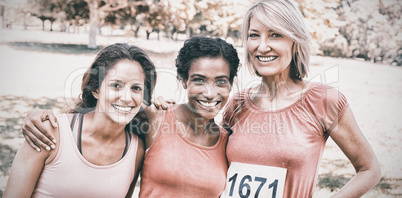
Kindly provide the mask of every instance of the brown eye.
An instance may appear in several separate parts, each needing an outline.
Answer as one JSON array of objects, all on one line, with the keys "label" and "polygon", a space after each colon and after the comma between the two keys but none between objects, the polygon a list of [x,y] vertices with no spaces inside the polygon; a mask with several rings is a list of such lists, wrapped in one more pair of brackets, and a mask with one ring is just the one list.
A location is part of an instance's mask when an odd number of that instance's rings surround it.
[{"label": "brown eye", "polygon": [[113,88],[121,88],[122,86],[118,83],[111,83],[109,86]]},{"label": "brown eye", "polygon": [[283,36],[277,33],[274,33],[272,34],[271,35],[272,38],[278,38]]},{"label": "brown eye", "polygon": [[250,36],[248,37],[252,38],[259,37],[259,35],[255,33],[252,33],[248,35]]},{"label": "brown eye", "polygon": [[190,81],[200,84],[201,83],[205,83],[205,81],[201,78],[195,78]]},{"label": "brown eye", "polygon": [[133,86],[131,89],[135,91],[142,91],[142,87],[140,86]]},{"label": "brown eye", "polygon": [[219,80],[215,83],[218,85],[227,85],[228,83],[228,81],[223,79],[221,80]]}]

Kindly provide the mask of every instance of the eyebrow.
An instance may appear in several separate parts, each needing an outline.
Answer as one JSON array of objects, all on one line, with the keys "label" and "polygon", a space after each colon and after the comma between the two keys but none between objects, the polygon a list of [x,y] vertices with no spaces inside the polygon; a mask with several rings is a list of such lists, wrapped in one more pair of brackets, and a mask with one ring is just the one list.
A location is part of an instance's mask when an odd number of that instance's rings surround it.
[{"label": "eyebrow", "polygon": [[[112,79],[108,81],[114,81],[120,83],[125,84],[125,82],[121,80],[116,80]],[[134,83],[134,85],[144,85],[144,83]]]},{"label": "eyebrow", "polygon": [[125,83],[121,80],[116,80],[112,79],[108,81],[113,81],[121,83]]},{"label": "eyebrow", "polygon": [[224,78],[230,79],[228,78],[230,77],[226,75],[223,75],[215,77],[215,79]]},{"label": "eyebrow", "polygon": [[192,78],[197,77],[206,78],[206,76],[199,74],[193,74],[189,77]]},{"label": "eyebrow", "polygon": [[[202,78],[208,78],[206,76],[199,74],[194,74],[189,77],[191,78],[199,77]],[[230,79],[228,78],[230,77],[226,75],[223,75],[215,77],[215,79],[224,78]]]},{"label": "eyebrow", "polygon": [[[249,31],[258,32],[260,32],[256,29],[249,29]],[[268,32],[272,32],[271,33],[276,31],[273,30],[271,29],[270,28]]]}]

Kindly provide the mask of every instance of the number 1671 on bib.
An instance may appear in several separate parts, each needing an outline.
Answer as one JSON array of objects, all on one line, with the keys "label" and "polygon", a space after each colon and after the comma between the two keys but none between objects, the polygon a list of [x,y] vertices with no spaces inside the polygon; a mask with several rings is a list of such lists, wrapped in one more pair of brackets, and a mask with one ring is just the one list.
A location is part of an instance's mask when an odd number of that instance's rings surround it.
[{"label": "number 1671 on bib", "polygon": [[226,186],[225,190],[220,198],[282,198],[283,194],[284,186],[286,175],[287,170],[283,168],[267,166],[232,162],[228,170]]}]

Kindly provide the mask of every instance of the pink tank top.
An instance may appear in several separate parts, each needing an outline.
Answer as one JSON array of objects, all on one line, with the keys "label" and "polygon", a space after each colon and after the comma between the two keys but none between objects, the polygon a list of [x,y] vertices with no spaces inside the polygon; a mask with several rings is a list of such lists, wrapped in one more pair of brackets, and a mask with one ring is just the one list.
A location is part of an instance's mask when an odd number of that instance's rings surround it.
[{"label": "pink tank top", "polygon": [[154,142],[146,152],[141,178],[140,192],[139,197],[145,198],[174,197],[190,197],[194,198],[201,197],[210,198],[219,197],[223,191],[225,186],[227,168],[228,168],[225,150],[228,134],[223,128],[220,128],[220,136],[218,141],[214,146],[210,147],[201,146],[193,143],[188,140],[179,132],[174,113],[171,109],[165,113],[160,129]]},{"label": "pink tank top", "polygon": [[59,149],[54,160],[49,164],[44,167],[32,197],[55,197],[59,198],[69,197],[74,198],[78,197],[95,198],[103,197],[107,198],[114,197],[125,197],[134,178],[135,170],[135,165],[138,142],[138,137],[135,135],[131,135],[131,142],[127,152],[122,159],[115,163],[110,165],[104,166],[95,165],[89,162],[80,154],[73,136],[66,113],[58,116],[60,138],[59,145]]},{"label": "pink tank top", "polygon": [[[227,155],[229,163],[235,162],[283,168],[287,169],[286,178],[284,182],[284,197],[312,197],[316,183],[319,163],[330,131],[337,123],[349,105],[344,95],[334,88],[325,85],[315,84],[310,90],[306,91],[298,101],[286,108],[275,111],[270,111],[264,110],[253,104],[249,96],[249,90],[244,91],[237,95],[232,101],[224,115],[225,122],[229,124],[233,132],[229,138],[227,146]],[[237,192],[236,188],[233,192]]]}]

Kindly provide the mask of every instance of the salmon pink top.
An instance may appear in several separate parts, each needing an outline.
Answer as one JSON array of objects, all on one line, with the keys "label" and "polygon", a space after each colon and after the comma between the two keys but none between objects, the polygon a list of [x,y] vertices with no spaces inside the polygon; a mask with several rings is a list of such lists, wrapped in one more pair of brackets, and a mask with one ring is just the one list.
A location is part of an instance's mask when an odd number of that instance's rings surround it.
[{"label": "salmon pink top", "polygon": [[[227,156],[229,165],[233,162],[261,165],[284,168],[287,169],[286,178],[284,184],[284,197],[312,197],[316,183],[319,163],[330,131],[337,123],[348,106],[346,98],[336,89],[316,82],[311,88],[302,94],[300,99],[288,107],[275,111],[264,110],[253,104],[250,98],[250,89],[244,91],[236,95],[231,101],[224,115],[224,120],[230,127],[233,133],[229,136],[227,148]],[[247,182],[252,181],[250,178]]]},{"label": "salmon pink top", "polygon": [[228,134],[224,129],[220,127],[220,138],[214,146],[208,147],[195,144],[186,139],[179,130],[176,118],[173,110],[166,111],[155,140],[146,152],[142,172],[139,198],[180,197],[189,197],[196,198],[200,197],[211,198],[218,198],[224,189],[227,169],[228,167],[225,152]]}]

